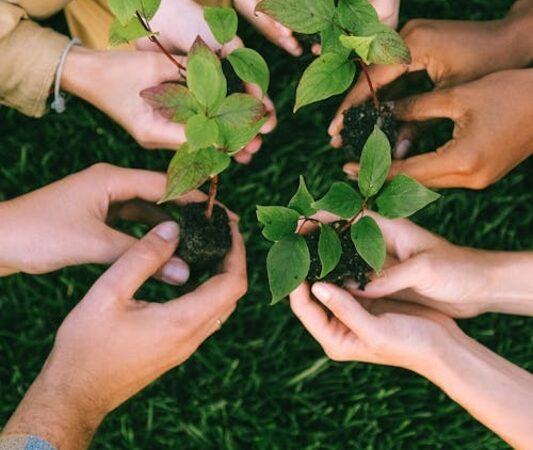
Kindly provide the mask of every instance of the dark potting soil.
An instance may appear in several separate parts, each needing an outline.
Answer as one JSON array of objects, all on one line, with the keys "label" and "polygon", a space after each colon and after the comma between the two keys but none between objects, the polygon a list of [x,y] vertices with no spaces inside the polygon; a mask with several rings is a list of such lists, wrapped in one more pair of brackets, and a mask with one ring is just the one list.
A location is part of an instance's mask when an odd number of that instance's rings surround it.
[{"label": "dark potting soil", "polygon": [[341,136],[343,143],[343,148],[346,153],[347,158],[351,161],[359,161],[365,143],[376,125],[385,133],[391,145],[391,149],[394,148],[397,136],[397,123],[393,116],[391,109],[386,105],[381,105],[379,110],[374,106],[373,102],[370,101],[357,107],[352,107],[344,113],[344,127],[341,132]]},{"label": "dark potting soil", "polygon": [[177,252],[177,255],[185,261],[190,267],[192,272],[196,269],[208,269],[214,267],[226,256],[232,245],[232,237],[227,213],[225,209],[217,205],[214,206],[213,213],[210,221],[205,218],[206,202],[202,203],[192,203],[180,208],[178,221],[180,228],[180,240]]},{"label": "dark potting soil", "polygon": [[319,33],[311,34],[306,34],[294,32],[293,35],[296,40],[303,46],[305,51],[310,51],[311,47],[315,44],[320,44],[321,42],[321,38]]},{"label": "dark potting soil", "polygon": [[[367,275],[372,269],[362,258],[358,253],[354,245],[350,235],[350,229],[348,229],[339,236],[341,241],[343,253],[340,260],[336,268],[320,281],[324,281],[333,283],[342,286],[344,282],[350,279],[357,281],[362,289],[368,284],[369,280]],[[318,245],[320,232],[318,230],[305,236],[306,241],[309,249],[311,261],[310,268],[307,278],[309,282],[318,282],[322,268],[318,252]],[[333,227],[337,230],[341,229],[346,223],[345,221],[333,223]]]},{"label": "dark potting soil", "polygon": [[221,59],[222,70],[224,75],[227,81],[227,96],[235,93],[244,93],[245,91],[244,84],[238,76],[234,70],[230,62],[226,59]]}]

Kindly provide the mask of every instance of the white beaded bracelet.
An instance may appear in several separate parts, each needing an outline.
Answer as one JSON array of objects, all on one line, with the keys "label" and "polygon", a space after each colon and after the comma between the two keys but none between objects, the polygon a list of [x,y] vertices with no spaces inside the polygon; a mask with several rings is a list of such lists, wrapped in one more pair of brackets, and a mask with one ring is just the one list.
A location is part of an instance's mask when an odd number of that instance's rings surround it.
[{"label": "white beaded bracelet", "polygon": [[67,54],[71,50],[74,45],[80,45],[81,41],[77,38],[72,38],[69,42],[63,51],[58,65],[56,70],[54,86],[54,98],[50,106],[56,113],[63,113],[66,108],[65,96],[60,91],[61,78]]}]

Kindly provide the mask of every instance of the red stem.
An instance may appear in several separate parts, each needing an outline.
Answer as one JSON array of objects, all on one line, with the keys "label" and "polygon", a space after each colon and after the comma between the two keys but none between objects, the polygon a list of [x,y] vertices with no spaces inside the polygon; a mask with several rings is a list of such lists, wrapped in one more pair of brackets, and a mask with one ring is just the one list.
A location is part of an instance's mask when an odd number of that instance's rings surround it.
[{"label": "red stem", "polygon": [[214,176],[210,181],[210,185],[208,201],[207,208],[205,214],[207,220],[211,220],[213,212],[214,205],[218,189],[219,180],[219,176]]},{"label": "red stem", "polygon": [[360,215],[364,215],[364,211],[367,206],[367,204],[366,200],[365,200],[362,205],[360,210],[340,229],[338,234],[342,234],[343,233],[353,225]]},{"label": "red stem", "polygon": [[[152,35],[148,37],[150,41],[154,43],[171,62],[177,67],[179,71],[184,71],[187,69],[172,56],[169,51],[165,49],[163,45],[160,42],[157,37]],[[153,33],[149,24],[142,16],[137,10],[136,15],[141,24],[146,31],[150,33]]]},{"label": "red stem", "polygon": [[372,95],[373,102],[375,107],[379,110],[380,107],[380,103],[373,85],[370,75],[368,71],[368,67],[365,62],[358,58],[358,62],[365,76]]}]

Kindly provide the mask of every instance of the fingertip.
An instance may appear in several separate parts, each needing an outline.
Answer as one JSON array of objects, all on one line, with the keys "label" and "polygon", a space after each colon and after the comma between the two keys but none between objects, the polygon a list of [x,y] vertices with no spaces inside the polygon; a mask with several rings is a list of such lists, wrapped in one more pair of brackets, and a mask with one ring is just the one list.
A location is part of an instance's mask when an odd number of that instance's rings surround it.
[{"label": "fingertip", "polygon": [[317,43],[315,44],[313,44],[311,48],[311,51],[314,55],[319,56],[321,53],[321,45]]},{"label": "fingertip", "polygon": [[325,305],[329,305],[333,297],[333,292],[330,285],[326,283],[318,282],[313,284],[311,290],[313,294],[319,301]]},{"label": "fingertip", "polygon": [[179,227],[177,223],[172,221],[167,221],[158,225],[152,229],[152,232],[168,242],[174,242],[178,240],[179,232]]},{"label": "fingertip", "polygon": [[161,269],[161,279],[165,282],[169,284],[176,285],[181,285],[185,284],[188,280],[190,275],[190,270],[188,265],[181,259],[176,257],[172,257]]},{"label": "fingertip", "polygon": [[343,172],[350,177],[357,177],[359,170],[359,164],[357,163],[346,163],[343,167]]},{"label": "fingertip", "polygon": [[333,148],[337,148],[337,149],[342,147],[343,143],[342,139],[340,135],[335,135],[330,141],[330,143]]}]

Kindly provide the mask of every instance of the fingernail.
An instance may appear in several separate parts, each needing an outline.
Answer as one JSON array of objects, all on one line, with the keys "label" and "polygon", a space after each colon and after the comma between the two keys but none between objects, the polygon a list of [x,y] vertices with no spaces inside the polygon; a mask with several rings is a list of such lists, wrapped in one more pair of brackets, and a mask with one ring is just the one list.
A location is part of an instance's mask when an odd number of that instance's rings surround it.
[{"label": "fingernail", "polygon": [[360,284],[353,280],[349,280],[345,283],[345,287],[350,290],[357,290],[357,292],[360,288]]},{"label": "fingernail", "polygon": [[344,166],[346,167],[343,167],[343,172],[349,176],[350,177],[356,177],[358,173],[357,170],[354,169],[348,166]]},{"label": "fingernail", "polygon": [[326,304],[330,301],[332,297],[332,293],[330,289],[326,284],[320,283],[315,283],[312,287],[312,292],[321,302]]},{"label": "fingernail", "polygon": [[181,260],[177,259],[171,259],[162,269],[162,276],[164,280],[176,284],[182,284],[186,283],[189,278],[190,273],[189,268],[185,262]]},{"label": "fingernail", "polygon": [[155,233],[165,240],[169,242],[177,241],[179,230],[177,223],[168,221],[160,224],[154,229]]},{"label": "fingernail", "polygon": [[410,148],[412,144],[411,140],[407,139],[404,139],[397,145],[395,150],[395,154],[398,158],[402,158],[406,155]]}]

